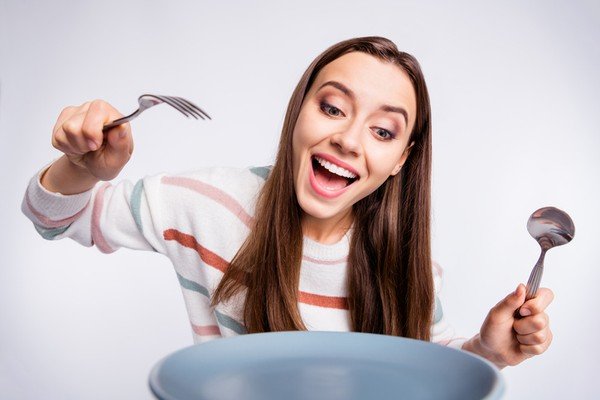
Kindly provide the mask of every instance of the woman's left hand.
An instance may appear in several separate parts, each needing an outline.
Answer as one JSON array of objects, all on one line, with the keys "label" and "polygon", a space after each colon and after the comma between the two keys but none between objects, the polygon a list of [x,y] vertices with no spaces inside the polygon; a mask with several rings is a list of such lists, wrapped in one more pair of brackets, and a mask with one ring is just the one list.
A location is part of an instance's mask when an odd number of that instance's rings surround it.
[{"label": "woman's left hand", "polygon": [[[521,283],[514,292],[510,294],[490,310],[481,328],[480,333],[465,343],[462,348],[482,356],[494,363],[499,368],[516,365],[529,358],[542,353],[547,350],[552,340],[552,333],[549,327],[549,319],[545,311],[546,307],[550,304],[554,297],[553,292],[546,288],[540,288],[537,292],[536,297],[525,302],[526,288]],[[521,318],[515,318],[515,312],[520,308]]]}]

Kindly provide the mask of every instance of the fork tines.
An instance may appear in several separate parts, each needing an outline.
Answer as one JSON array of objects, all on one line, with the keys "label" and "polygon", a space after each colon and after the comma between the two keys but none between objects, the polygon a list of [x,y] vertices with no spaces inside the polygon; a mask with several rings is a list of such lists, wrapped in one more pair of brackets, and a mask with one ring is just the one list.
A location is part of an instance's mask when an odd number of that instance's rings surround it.
[{"label": "fork tines", "polygon": [[212,119],[209,115],[199,107],[185,98],[175,96],[153,95],[152,96],[170,105],[179,111],[187,117],[192,117],[196,119],[200,118],[205,119]]}]

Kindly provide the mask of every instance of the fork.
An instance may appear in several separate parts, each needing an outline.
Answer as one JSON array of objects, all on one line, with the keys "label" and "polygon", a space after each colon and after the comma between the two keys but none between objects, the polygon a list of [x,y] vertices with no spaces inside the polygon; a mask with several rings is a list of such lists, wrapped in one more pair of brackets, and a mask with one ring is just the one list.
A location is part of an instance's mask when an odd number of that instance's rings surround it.
[{"label": "fork", "polygon": [[179,111],[187,117],[192,117],[196,119],[200,118],[205,119],[212,119],[209,115],[196,105],[188,100],[180,97],[148,94],[144,94],[138,98],[139,108],[131,114],[113,121],[103,127],[103,133],[114,127],[130,121],[134,119],[144,111],[158,104],[165,103]]}]

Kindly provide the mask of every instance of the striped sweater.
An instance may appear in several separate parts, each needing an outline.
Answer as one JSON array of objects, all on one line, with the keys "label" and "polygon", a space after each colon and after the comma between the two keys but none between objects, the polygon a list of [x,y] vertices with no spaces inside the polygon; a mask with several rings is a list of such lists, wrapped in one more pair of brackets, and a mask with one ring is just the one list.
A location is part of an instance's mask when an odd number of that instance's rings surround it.
[{"label": "striped sweater", "polygon": [[[188,173],[173,175],[162,174],[146,177],[134,184],[126,180],[115,184],[100,182],[87,192],[74,195],[64,195],[47,191],[39,182],[45,167],[31,179],[23,199],[22,210],[43,238],[53,240],[69,237],[85,246],[96,246],[102,253],[112,253],[121,247],[158,252],[168,257],[174,266],[184,298],[195,343],[244,334],[243,315],[244,291],[211,309],[209,300],[229,263],[250,232],[257,195],[269,172],[267,167],[251,168],[208,168]],[[308,330],[329,331],[347,331],[351,329],[348,309],[346,279],[350,232],[335,244],[321,244],[304,236],[299,292],[299,311]],[[460,348],[465,338],[454,338],[453,329],[446,323],[437,294],[441,283],[441,270],[436,263],[432,263],[436,293],[432,341]]]}]

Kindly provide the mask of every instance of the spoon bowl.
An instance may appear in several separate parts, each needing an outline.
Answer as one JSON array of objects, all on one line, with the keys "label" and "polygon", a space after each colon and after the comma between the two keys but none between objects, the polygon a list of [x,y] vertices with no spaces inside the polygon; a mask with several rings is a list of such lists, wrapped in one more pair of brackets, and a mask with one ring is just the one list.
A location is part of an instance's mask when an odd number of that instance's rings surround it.
[{"label": "spoon bowl", "polygon": [[527,289],[526,300],[534,298],[539,286],[543,272],[545,252],[550,249],[557,246],[563,245],[569,242],[573,239],[575,233],[575,229],[573,221],[567,213],[554,207],[544,207],[535,211],[530,217],[527,224],[527,229],[530,234],[539,244],[541,248],[541,253],[539,258],[530,275],[527,285]]},{"label": "spoon bowl", "polygon": [[568,243],[573,239],[575,231],[574,223],[567,213],[554,207],[545,207],[537,210],[530,216],[527,225],[527,229],[530,234],[540,245],[545,250]]}]

